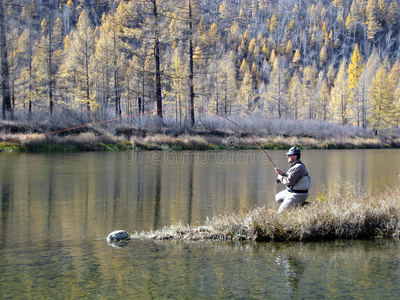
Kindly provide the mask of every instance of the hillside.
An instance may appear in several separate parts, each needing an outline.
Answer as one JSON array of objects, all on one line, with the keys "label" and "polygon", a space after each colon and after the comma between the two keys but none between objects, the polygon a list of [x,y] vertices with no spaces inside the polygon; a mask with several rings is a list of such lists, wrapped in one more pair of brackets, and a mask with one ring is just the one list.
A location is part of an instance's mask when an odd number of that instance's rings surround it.
[{"label": "hillside", "polygon": [[400,63],[399,58],[400,8],[397,0],[345,0],[279,1],[257,0],[164,0],[110,1],[74,0],[45,1],[39,0],[2,0],[0,19],[2,56],[2,119],[26,120],[45,119],[58,122],[72,115],[95,122],[115,118],[123,118],[133,126],[140,126],[138,118],[125,118],[140,114],[158,115],[159,121],[154,125],[184,128],[197,128],[202,118],[210,112],[229,117],[246,116],[260,116],[271,119],[324,121],[343,125],[350,124],[376,134],[399,127]]}]

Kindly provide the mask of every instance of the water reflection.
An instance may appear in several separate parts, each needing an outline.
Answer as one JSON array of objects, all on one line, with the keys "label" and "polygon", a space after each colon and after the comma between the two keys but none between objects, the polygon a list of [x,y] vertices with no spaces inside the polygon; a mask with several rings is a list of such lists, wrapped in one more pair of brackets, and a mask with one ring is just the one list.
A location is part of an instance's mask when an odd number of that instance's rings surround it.
[{"label": "water reflection", "polygon": [[[275,172],[268,162],[261,160],[257,151],[237,152],[227,152],[186,152],[182,153],[160,152],[156,155],[148,152],[142,152],[140,159],[128,164],[122,153],[84,153],[0,155],[0,159],[2,167],[0,173],[0,198],[2,241],[11,228],[23,228],[20,232],[25,232],[33,236],[41,236],[45,234],[60,234],[69,238],[87,233],[106,236],[111,230],[124,229],[131,231],[145,231],[170,225],[179,221],[191,224],[201,222],[217,213],[255,205],[273,206]],[[353,182],[368,189],[378,190],[387,185],[391,186],[399,184],[400,165],[392,162],[400,160],[400,151],[392,149],[380,150],[323,151],[319,150],[304,151],[302,159],[306,164],[311,175],[313,183],[310,199],[320,190],[325,187],[333,189],[341,187],[342,180]],[[285,170],[288,165],[283,151],[275,151],[270,154],[276,164]],[[17,233],[19,239],[24,235]]]},{"label": "water reflection", "polygon": [[[109,247],[104,238],[113,230],[146,231],[170,225],[180,221],[191,224],[203,221],[216,213],[254,205],[273,205],[274,171],[268,163],[258,160],[258,152],[231,152],[222,153],[204,152],[177,153],[167,159],[160,154],[144,152],[140,162],[127,163],[122,153],[85,153],[0,155],[0,274],[0,299],[14,298],[17,292],[19,298],[94,298],[102,294],[106,299],[129,298],[246,298],[251,297],[263,299],[324,298],[331,296],[342,299],[361,298],[388,298],[399,293],[400,265],[398,241],[379,240],[354,242],[340,241],[325,243],[256,244],[250,243],[131,243],[120,249]],[[400,168],[400,150],[313,151],[304,151],[303,158],[313,179],[313,194],[323,187],[340,188],[341,179],[359,182],[361,186],[378,190],[387,185],[397,185]],[[273,151],[271,156],[276,164],[283,168],[288,167],[284,151]]]}]

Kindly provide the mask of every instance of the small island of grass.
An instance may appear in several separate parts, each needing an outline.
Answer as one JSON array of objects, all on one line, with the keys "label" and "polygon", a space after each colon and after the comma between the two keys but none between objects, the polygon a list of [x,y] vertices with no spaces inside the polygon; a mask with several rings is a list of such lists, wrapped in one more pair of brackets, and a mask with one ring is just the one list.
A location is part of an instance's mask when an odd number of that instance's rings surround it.
[{"label": "small island of grass", "polygon": [[185,225],[180,223],[155,231],[136,233],[130,235],[130,240],[146,240],[150,239],[161,240],[209,240],[258,241],[262,242],[273,241],[309,241],[351,238],[394,237],[400,237],[400,188],[391,188],[377,194],[366,193],[347,183],[347,187],[337,194],[323,193],[311,200],[312,204],[301,208],[292,209],[279,214],[273,209],[266,207],[255,207],[217,215],[202,224],[192,225]]}]

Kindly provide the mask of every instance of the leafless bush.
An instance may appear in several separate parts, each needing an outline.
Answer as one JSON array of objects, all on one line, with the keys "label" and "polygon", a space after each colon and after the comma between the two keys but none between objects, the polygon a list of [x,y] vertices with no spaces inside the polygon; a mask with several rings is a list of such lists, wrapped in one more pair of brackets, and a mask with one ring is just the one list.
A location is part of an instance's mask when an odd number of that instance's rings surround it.
[{"label": "leafless bush", "polygon": [[[274,119],[270,119],[260,115],[256,115],[252,116],[231,116],[227,118],[251,134],[260,137],[275,136],[294,137],[309,137],[317,139],[324,139],[345,137],[349,138],[362,137],[373,137],[372,133],[359,127],[350,125],[341,125],[328,122],[324,122],[313,120]],[[227,120],[224,120],[217,116],[203,117],[200,124],[209,130],[226,129],[232,129],[239,133],[241,130]],[[215,118],[219,119],[216,122]]]}]

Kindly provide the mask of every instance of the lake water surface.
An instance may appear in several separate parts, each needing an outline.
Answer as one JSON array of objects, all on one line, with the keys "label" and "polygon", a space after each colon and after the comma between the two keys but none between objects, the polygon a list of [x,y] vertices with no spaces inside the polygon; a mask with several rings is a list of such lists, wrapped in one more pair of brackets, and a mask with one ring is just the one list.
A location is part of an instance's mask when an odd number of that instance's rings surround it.
[{"label": "lake water surface", "polygon": [[[242,299],[253,298],[264,299],[321,298],[344,299],[393,299],[400,293],[400,249],[398,240],[343,241],[308,243],[274,243],[180,242],[133,242],[120,249],[110,247],[105,239],[109,232],[122,228],[129,232],[153,230],[179,222],[194,224],[223,211],[254,205],[273,206],[275,172],[260,151],[184,152],[150,152],[37,154],[0,154],[0,299],[45,299],[68,298],[105,299]],[[302,160],[308,167],[313,183],[310,199],[323,189],[340,189],[345,181],[375,192],[399,184],[400,166],[400,150],[388,149],[384,150],[304,150]],[[270,155],[275,164],[283,169],[289,168],[283,151],[270,151]]]}]

